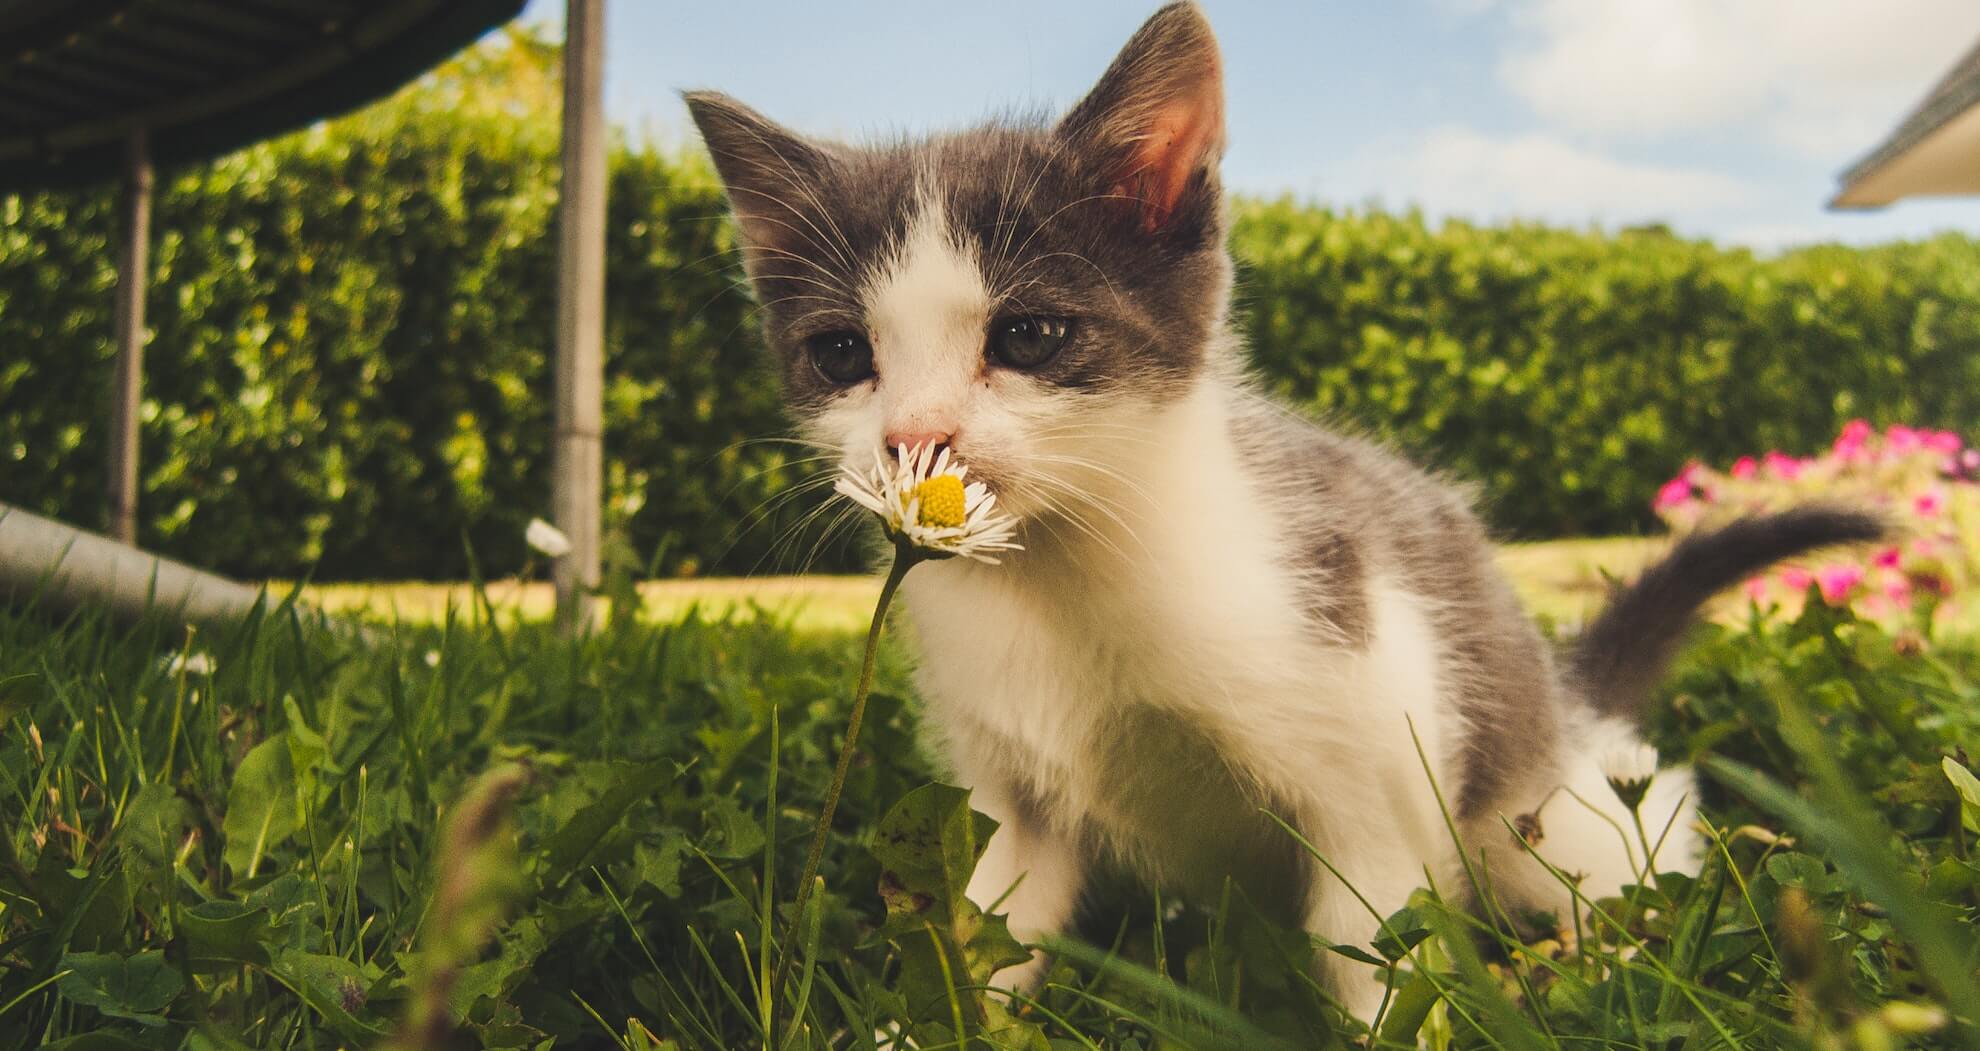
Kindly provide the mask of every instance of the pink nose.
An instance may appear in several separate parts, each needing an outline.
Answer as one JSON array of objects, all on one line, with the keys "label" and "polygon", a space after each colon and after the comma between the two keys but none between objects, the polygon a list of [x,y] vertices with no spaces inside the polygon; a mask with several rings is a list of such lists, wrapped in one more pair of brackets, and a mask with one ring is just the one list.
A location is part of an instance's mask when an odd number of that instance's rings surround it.
[{"label": "pink nose", "polygon": [[941,448],[948,445],[952,438],[952,433],[943,431],[899,431],[886,433],[885,440],[889,451],[898,458],[902,448],[914,448],[925,445],[930,447],[932,451],[939,452]]}]

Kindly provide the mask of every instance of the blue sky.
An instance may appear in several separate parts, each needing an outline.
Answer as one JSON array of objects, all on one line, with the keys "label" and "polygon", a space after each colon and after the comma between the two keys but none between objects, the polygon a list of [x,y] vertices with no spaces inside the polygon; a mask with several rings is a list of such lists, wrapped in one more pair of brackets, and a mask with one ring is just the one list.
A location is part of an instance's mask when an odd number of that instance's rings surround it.
[{"label": "blue sky", "polygon": [[[1484,220],[1530,218],[1577,226],[1666,221],[1682,232],[1769,249],[1812,240],[1878,241],[1952,228],[1980,235],[1980,199],[1904,203],[1881,212],[1834,214],[1823,209],[1839,171],[1881,139],[1980,34],[1980,3],[1964,0],[1203,0],[1225,53],[1229,115],[1228,185],[1257,195],[1286,193],[1337,206],[1381,205]],[[664,4],[654,0],[608,0],[607,87],[609,117],[635,135],[672,143],[692,140],[679,88],[718,87],[801,131],[845,138],[955,127],[1014,107],[1059,110],[1077,99],[1156,4],[1147,0],[1013,0],[971,4],[862,0]],[[525,18],[561,26],[562,0],[532,0]]]}]

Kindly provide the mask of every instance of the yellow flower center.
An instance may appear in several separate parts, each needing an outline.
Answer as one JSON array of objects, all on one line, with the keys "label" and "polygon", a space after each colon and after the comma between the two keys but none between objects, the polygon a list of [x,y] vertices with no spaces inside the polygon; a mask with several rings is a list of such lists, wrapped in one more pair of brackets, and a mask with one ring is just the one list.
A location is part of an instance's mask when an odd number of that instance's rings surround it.
[{"label": "yellow flower center", "polygon": [[962,526],[966,520],[965,490],[962,482],[953,475],[942,474],[921,482],[915,489],[913,495],[919,499],[918,524],[926,527],[951,528]]}]

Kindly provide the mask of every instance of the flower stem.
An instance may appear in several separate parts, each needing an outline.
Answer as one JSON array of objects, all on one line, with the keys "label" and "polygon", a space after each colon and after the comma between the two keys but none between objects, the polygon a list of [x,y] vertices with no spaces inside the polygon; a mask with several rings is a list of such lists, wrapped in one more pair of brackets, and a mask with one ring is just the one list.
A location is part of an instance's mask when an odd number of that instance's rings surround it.
[{"label": "flower stem", "polygon": [[909,569],[921,559],[919,555],[906,541],[897,541],[895,559],[881,590],[868,632],[860,675],[834,774],[810,844],[793,912],[785,929],[772,984],[772,1018],[774,1023],[775,997],[781,990],[790,964],[789,942],[802,918],[815,880],[829,832],[854,754],[876,667],[877,651],[886,613],[899,586]]}]

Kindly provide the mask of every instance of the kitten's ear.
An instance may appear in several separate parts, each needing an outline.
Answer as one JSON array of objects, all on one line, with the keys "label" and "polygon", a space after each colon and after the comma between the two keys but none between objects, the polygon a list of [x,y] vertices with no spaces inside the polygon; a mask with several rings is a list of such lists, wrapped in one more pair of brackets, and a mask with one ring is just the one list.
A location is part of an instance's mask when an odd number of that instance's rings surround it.
[{"label": "kitten's ear", "polygon": [[725,185],[747,249],[763,249],[802,254],[808,220],[794,210],[792,202],[815,197],[810,185],[831,161],[823,149],[720,92],[696,91],[682,95]]},{"label": "kitten's ear", "polygon": [[[1058,134],[1103,158],[1112,191],[1139,201],[1143,226],[1151,231],[1164,227],[1184,204],[1215,203],[1215,170],[1224,146],[1224,113],[1221,62],[1212,30],[1199,8],[1193,3],[1175,3],[1160,10],[1131,38],[1095,87],[1059,124]],[[1185,200],[1195,194],[1208,194],[1209,202]]]}]

